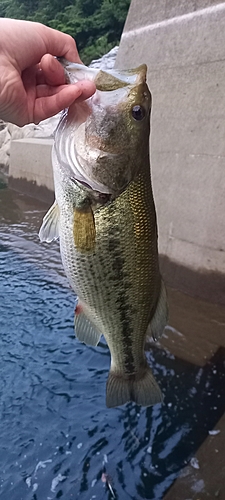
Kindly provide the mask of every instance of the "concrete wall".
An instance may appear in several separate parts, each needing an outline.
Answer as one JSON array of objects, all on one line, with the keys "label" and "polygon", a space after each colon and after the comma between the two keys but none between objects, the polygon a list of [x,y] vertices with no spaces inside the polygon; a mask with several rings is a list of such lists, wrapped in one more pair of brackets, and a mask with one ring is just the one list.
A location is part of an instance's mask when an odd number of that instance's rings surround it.
[{"label": "concrete wall", "polygon": [[159,233],[159,251],[167,260],[201,272],[225,273],[225,3],[202,0],[132,0],[115,65],[121,68],[135,67],[144,62],[148,64],[148,82],[153,98],[151,140],[152,179],[158,217]]},{"label": "concrete wall", "polygon": [[29,138],[22,139],[11,141],[9,175],[9,186],[15,189],[51,204],[54,198],[54,185],[51,158],[51,152],[53,143],[53,139]]}]

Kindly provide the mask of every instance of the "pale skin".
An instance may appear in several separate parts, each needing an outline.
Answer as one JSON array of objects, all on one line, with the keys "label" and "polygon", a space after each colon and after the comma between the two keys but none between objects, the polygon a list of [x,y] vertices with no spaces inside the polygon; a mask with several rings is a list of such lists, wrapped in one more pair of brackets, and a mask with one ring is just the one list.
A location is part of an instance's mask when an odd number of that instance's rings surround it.
[{"label": "pale skin", "polygon": [[75,100],[84,100],[90,97],[96,90],[93,82],[84,80],[71,85],[66,84],[63,68],[54,56],[63,57],[72,62],[81,63],[75,42],[72,37],[37,23],[10,19],[0,18],[0,119],[21,126],[32,122],[37,124],[41,121],[54,115],[63,109],[70,106]]}]

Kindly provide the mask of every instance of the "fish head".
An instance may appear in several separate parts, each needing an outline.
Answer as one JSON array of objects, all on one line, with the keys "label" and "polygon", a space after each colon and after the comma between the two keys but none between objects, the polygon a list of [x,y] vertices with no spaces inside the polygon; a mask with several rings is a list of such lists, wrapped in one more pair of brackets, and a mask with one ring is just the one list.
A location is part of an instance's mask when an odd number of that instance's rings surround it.
[{"label": "fish head", "polygon": [[62,119],[55,136],[55,145],[59,163],[63,160],[70,168],[70,173],[79,182],[93,190],[100,193],[109,194],[114,198],[118,196],[138,174],[144,162],[148,161],[149,151],[150,114],[151,106],[151,95],[146,82],[147,66],[143,65],[134,70],[121,71],[117,70],[103,71],[84,67],[78,64],[70,65],[69,81],[73,82],[77,78],[88,77],[94,81],[97,89],[94,95],[83,103],[74,102]]}]

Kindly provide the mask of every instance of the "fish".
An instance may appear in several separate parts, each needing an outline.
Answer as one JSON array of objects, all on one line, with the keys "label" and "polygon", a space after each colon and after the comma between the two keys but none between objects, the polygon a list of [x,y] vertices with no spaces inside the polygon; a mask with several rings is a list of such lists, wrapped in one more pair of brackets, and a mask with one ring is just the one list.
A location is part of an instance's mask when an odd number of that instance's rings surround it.
[{"label": "fish", "polygon": [[78,298],[75,310],[74,322],[76,338],[88,345],[96,346],[103,335],[108,345],[111,356],[111,363],[106,386],[106,406],[111,408],[123,405],[130,401],[145,407],[163,402],[162,392],[152,373],[145,354],[145,342],[150,337],[157,341],[162,335],[168,319],[167,292],[159,270],[157,220],[151,182],[149,142],[151,102],[151,94],[146,81],[147,67],[144,63],[137,68],[128,70],[103,70],[95,69],[61,59],[68,84],[83,79],[89,79],[95,82],[96,90],[93,96],[81,103],[75,101],[63,114],[55,133],[52,156],[55,190],[55,202],[44,218],[39,234],[41,241],[50,242],[59,238],[61,256],[66,276]]}]

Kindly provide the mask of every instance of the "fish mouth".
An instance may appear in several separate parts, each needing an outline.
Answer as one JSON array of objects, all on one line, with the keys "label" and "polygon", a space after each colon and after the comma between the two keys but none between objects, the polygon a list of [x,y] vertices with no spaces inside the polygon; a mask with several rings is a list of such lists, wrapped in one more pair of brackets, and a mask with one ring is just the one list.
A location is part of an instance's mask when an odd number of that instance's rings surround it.
[{"label": "fish mouth", "polygon": [[147,65],[142,64],[138,67],[134,69],[130,69],[124,70],[112,68],[112,69],[95,68],[91,68],[79,63],[73,63],[69,61],[62,57],[57,58],[64,68],[66,80],[70,83],[74,83],[80,80],[86,80],[94,81],[98,90],[106,90],[108,91],[118,89],[126,86],[140,83],[146,80]]}]

